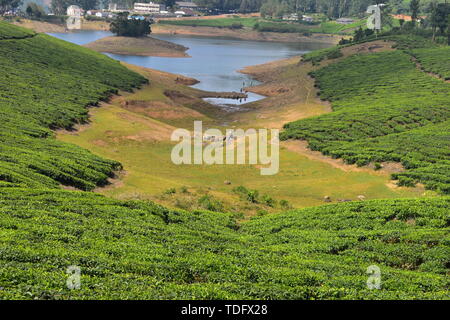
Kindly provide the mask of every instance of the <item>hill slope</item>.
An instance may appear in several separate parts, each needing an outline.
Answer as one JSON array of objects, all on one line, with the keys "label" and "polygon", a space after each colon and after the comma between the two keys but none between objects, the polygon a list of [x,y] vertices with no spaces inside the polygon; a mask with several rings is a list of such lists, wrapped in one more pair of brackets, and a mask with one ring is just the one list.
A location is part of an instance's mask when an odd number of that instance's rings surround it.
[{"label": "hill slope", "polygon": [[[7,193],[0,192],[0,262],[3,266],[0,272],[0,298],[82,299],[231,299],[253,298],[264,299],[369,299],[380,298],[411,299],[448,298],[450,255],[449,241],[450,199],[370,201],[366,202],[324,206],[261,218],[245,223],[239,229],[231,217],[221,213],[171,211],[150,203],[142,202],[120,202],[89,193],[61,191],[12,189]],[[68,290],[65,284],[67,277],[66,268],[71,265],[80,266],[82,284],[80,290]],[[369,290],[366,286],[368,275],[365,270],[373,264],[381,269],[382,290]]]},{"label": "hill slope", "polygon": [[0,82],[1,93],[0,102],[0,118],[2,122],[0,129],[0,186],[56,187],[60,184],[72,186],[86,190],[92,189],[98,184],[105,184],[107,177],[120,165],[115,162],[102,159],[78,147],[56,141],[50,128],[70,128],[74,123],[87,121],[88,115],[87,107],[97,105],[99,101],[120,90],[129,90],[145,82],[144,78],[130,71],[115,61],[103,55],[43,34],[35,34],[24,29],[0,21],[0,39],[10,37],[15,39],[1,40],[0,53],[0,68],[2,75]]},{"label": "hill slope", "polygon": [[[407,170],[392,176],[402,185],[410,186],[420,182],[430,189],[445,193],[450,193],[450,157],[448,151],[450,147],[449,125],[450,117],[450,84],[434,77],[418,69],[408,53],[399,50],[395,51],[352,56],[324,67],[312,73],[320,90],[320,97],[332,102],[333,112],[316,117],[297,121],[287,124],[282,138],[306,139],[309,143],[310,147],[334,158],[342,158],[348,163],[362,165],[386,161],[401,162]],[[449,65],[449,60],[439,59],[445,51],[434,49],[418,49],[417,55],[425,60],[425,68],[437,68],[431,66],[434,54],[444,77]]]}]

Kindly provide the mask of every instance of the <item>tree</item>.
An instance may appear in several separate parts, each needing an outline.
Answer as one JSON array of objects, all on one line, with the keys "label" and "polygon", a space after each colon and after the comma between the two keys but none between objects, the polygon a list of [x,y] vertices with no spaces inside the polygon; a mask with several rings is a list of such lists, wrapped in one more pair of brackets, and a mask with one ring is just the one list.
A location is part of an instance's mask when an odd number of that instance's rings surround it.
[{"label": "tree", "polygon": [[66,13],[67,7],[71,4],[69,4],[68,0],[52,0],[51,3],[51,9],[54,14],[59,15],[65,15]]},{"label": "tree", "polygon": [[0,15],[3,15],[9,11],[15,10],[16,9],[22,4],[21,0],[0,0]]},{"label": "tree", "polygon": [[129,14],[128,12],[123,12],[118,14],[114,21],[110,25],[110,31],[118,36],[135,37],[140,37],[145,36],[151,33],[151,27],[150,29],[151,22],[147,20],[140,20],[136,18],[131,17],[130,19],[128,18]]},{"label": "tree", "polygon": [[33,2],[29,2],[27,6],[25,11],[28,16],[31,17],[39,18],[45,15],[45,11],[43,7]]},{"label": "tree", "polygon": [[97,8],[98,4],[99,4],[98,0],[52,0],[51,3],[51,8],[53,13],[57,15],[65,15],[66,13],[67,8],[71,5],[76,5],[85,10],[91,10]]},{"label": "tree", "polygon": [[450,13],[447,18],[447,38],[448,44],[450,47]]},{"label": "tree", "polygon": [[439,28],[441,34],[443,35],[448,26],[448,16],[450,13],[450,4],[445,3],[441,3],[437,5],[436,12],[436,22],[437,28]]},{"label": "tree", "polygon": [[432,40],[435,41],[437,26],[438,28],[438,10],[437,5],[434,1],[430,3],[430,7],[429,9],[430,15],[429,19],[432,30]]},{"label": "tree", "polygon": [[360,28],[356,30],[353,38],[354,40],[354,42],[358,42],[364,39],[365,37],[365,33],[362,28],[361,26]]},{"label": "tree", "polygon": [[410,4],[411,16],[413,26],[415,26],[417,21],[420,7],[420,0],[411,0]]}]

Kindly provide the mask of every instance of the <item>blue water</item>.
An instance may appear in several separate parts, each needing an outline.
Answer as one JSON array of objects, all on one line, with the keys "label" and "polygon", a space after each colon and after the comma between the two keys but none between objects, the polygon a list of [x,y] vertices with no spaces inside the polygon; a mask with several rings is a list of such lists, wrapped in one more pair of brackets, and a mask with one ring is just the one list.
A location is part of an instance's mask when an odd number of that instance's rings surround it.
[{"label": "blue water", "polygon": [[[237,71],[247,66],[265,63],[271,61],[296,56],[317,49],[328,47],[331,45],[320,43],[285,43],[252,41],[178,35],[152,35],[153,37],[182,45],[189,48],[187,52],[191,57],[184,58],[150,57],[127,55],[106,54],[112,58],[132,64],[178,74],[194,78],[201,82],[192,87],[210,91],[234,91],[239,92],[242,87],[259,84],[246,75]],[[110,35],[110,32],[102,31],[81,31],[69,33],[51,33],[49,34],[67,41],[82,45]],[[246,103],[258,100],[264,97],[249,92],[249,97],[241,101],[237,100],[209,98],[204,100],[217,104],[237,104]]]}]

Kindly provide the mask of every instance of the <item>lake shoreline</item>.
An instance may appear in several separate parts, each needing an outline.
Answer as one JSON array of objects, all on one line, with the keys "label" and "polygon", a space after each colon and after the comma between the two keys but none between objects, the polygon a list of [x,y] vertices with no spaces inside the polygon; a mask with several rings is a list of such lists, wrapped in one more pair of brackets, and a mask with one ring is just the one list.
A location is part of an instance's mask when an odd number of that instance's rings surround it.
[{"label": "lake shoreline", "polygon": [[342,36],[330,34],[313,33],[307,36],[299,33],[287,33],[265,32],[260,32],[247,28],[236,30],[227,28],[207,27],[201,27],[181,26],[156,24],[152,26],[152,33],[156,35],[185,35],[207,37],[224,38],[244,40],[255,41],[278,42],[285,42],[322,43],[326,43],[331,45],[336,44],[341,40]]},{"label": "lake shoreline", "polygon": [[[255,41],[276,42],[283,42],[290,43],[294,42],[315,43],[329,43],[330,45],[337,44],[342,37],[334,34],[328,34],[314,33],[307,36],[299,33],[290,33],[260,32],[247,28],[236,30],[227,28],[176,26],[174,25],[152,24],[152,34],[157,35],[187,35],[205,37],[224,38]],[[64,24],[56,24],[40,21],[24,19],[13,24],[31,29],[37,32],[48,33],[71,33]],[[109,23],[104,21],[91,21],[83,20],[81,26],[81,31],[109,31]]]}]

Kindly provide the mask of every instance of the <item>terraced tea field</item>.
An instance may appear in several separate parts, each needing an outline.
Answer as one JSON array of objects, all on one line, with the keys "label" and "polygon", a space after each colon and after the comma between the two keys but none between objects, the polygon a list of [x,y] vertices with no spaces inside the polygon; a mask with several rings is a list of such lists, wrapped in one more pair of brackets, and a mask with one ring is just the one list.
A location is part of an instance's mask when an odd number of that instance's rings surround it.
[{"label": "terraced tea field", "polygon": [[[362,165],[387,161],[401,162],[407,171],[393,175],[393,179],[398,179],[400,185],[413,185],[418,182],[423,183],[427,188],[444,193],[450,193],[450,164],[449,159],[450,137],[448,132],[450,111],[449,105],[450,85],[417,69],[409,54],[398,50],[391,52],[384,52],[365,55],[355,55],[322,68],[312,73],[320,90],[320,97],[332,102],[333,112],[323,115],[286,124],[283,139],[306,139],[313,150],[318,150],[334,158],[342,158],[348,163]],[[430,49],[429,55],[440,50]],[[441,65],[445,66],[450,62],[443,60]]]}]

